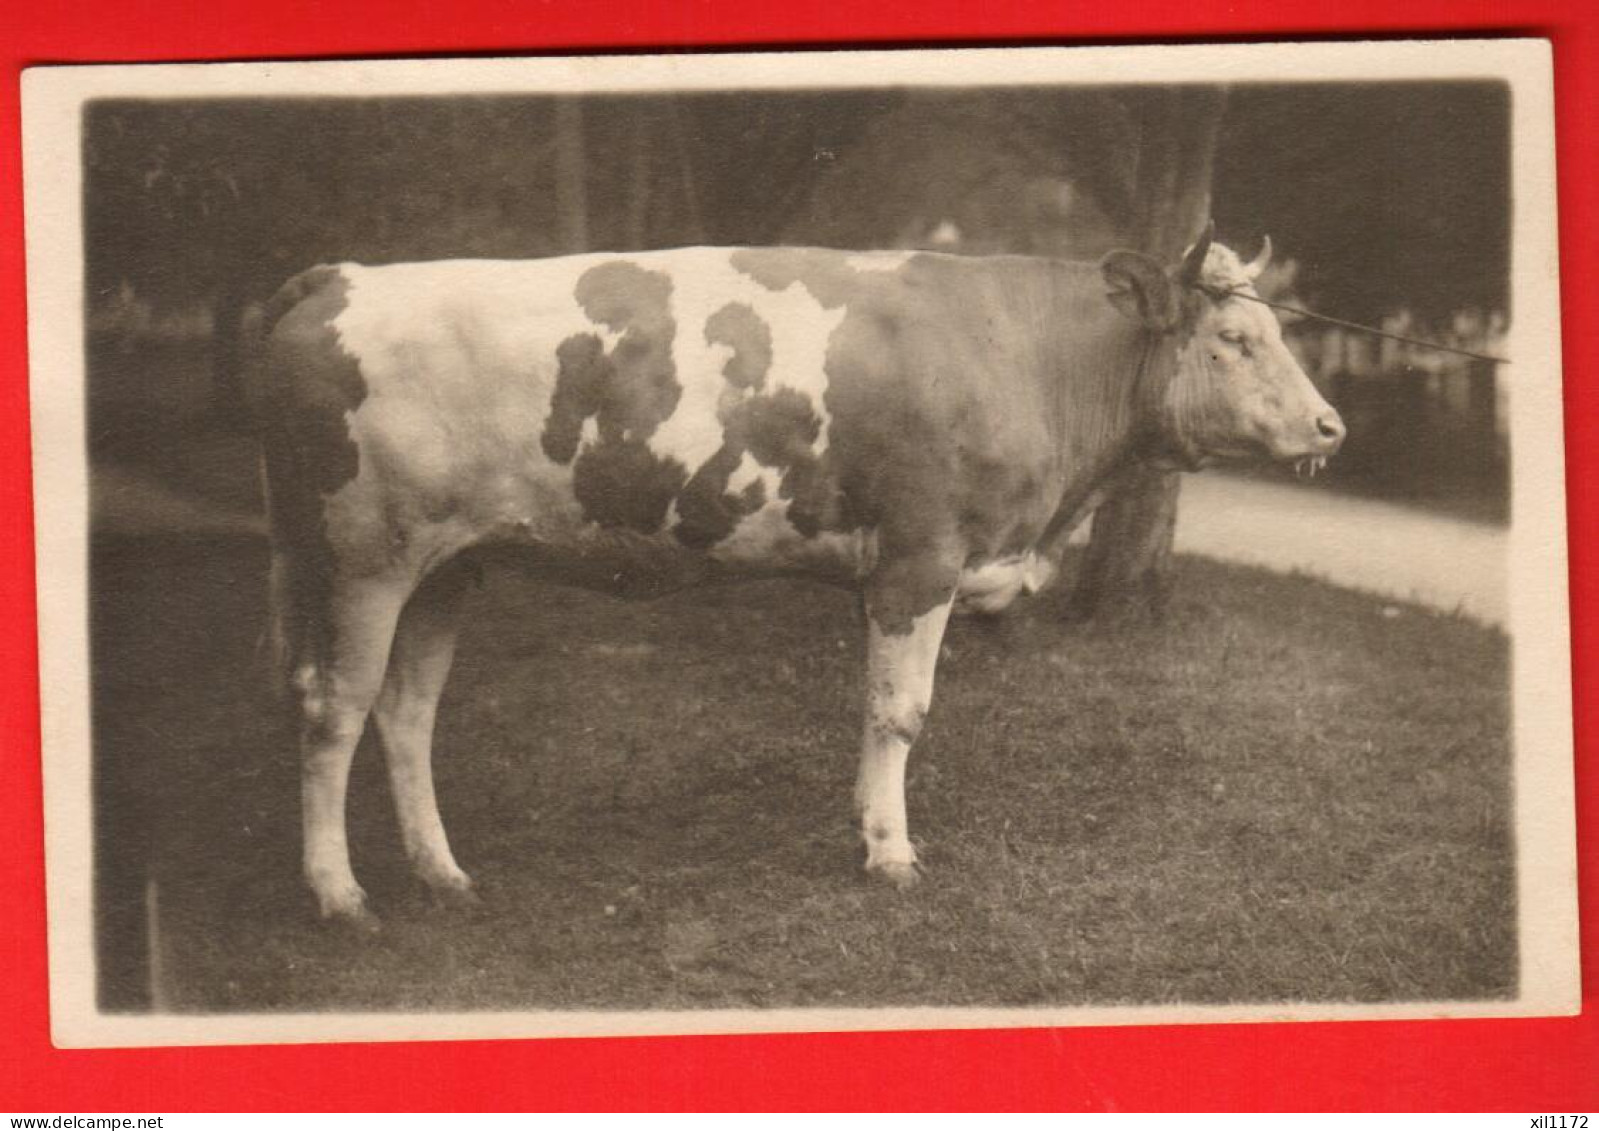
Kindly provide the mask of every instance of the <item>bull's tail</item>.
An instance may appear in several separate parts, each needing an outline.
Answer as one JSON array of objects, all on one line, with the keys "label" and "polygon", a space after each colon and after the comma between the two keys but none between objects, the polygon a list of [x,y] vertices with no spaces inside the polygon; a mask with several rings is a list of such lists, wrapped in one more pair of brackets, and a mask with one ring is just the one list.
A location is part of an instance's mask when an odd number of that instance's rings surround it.
[{"label": "bull's tail", "polygon": [[[297,658],[303,653],[296,640],[297,626],[304,622],[296,598],[296,588],[292,580],[294,567],[291,556],[278,541],[278,532],[273,531],[267,581],[267,603],[264,629],[258,642],[256,662],[274,697],[286,704],[293,701]],[[262,458],[261,479],[269,516],[272,512],[272,485],[267,470],[267,460]]]},{"label": "bull's tail", "polygon": [[272,336],[280,321],[293,309],[338,275],[338,267],[320,264],[301,272],[284,282],[260,310],[245,350],[243,370],[246,402],[258,429],[266,429],[271,423],[272,402],[282,394],[281,376],[274,373],[269,361]]},{"label": "bull's tail", "polygon": [[303,680],[298,670],[308,654],[305,641],[308,619],[306,573],[314,564],[303,561],[304,553],[295,551],[296,533],[309,520],[306,512],[315,506],[305,494],[312,489],[298,479],[282,403],[288,375],[270,347],[274,330],[287,314],[338,275],[338,267],[321,265],[303,271],[284,282],[263,308],[256,332],[248,389],[262,447],[260,477],[272,544],[268,588],[268,610],[262,650],[271,666],[271,684],[288,697]]},{"label": "bull's tail", "polygon": [[269,514],[273,515],[267,590],[267,614],[260,652],[270,666],[269,681],[285,705],[298,703],[314,684],[317,672],[326,655],[329,595],[327,578],[329,566],[316,547],[298,543],[294,535],[296,518],[282,516],[283,495],[292,495],[295,484],[285,484],[270,474],[271,454],[263,460],[263,480],[268,497]]},{"label": "bull's tail", "polygon": [[[292,588],[288,582],[289,566],[288,556],[276,545],[275,538],[270,557],[267,594],[267,617],[263,643],[274,689],[281,694],[287,690],[293,651],[289,637],[292,614]],[[267,498],[268,513],[271,514],[271,486],[264,457],[261,462],[261,476],[263,492]]]},{"label": "bull's tail", "polygon": [[295,306],[338,275],[338,266],[323,264],[302,271],[284,282],[263,307],[259,325],[259,336],[263,339],[268,338],[279,321]]}]

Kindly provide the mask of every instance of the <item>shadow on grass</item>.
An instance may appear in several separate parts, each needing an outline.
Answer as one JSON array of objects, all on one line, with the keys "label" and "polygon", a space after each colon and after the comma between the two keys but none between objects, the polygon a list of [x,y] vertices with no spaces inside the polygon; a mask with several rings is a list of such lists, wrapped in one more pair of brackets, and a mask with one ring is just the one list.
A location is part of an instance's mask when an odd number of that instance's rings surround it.
[{"label": "shadow on grass", "polygon": [[481,915],[461,920],[430,909],[407,880],[377,749],[362,745],[350,794],[355,866],[387,928],[364,944],[319,931],[297,877],[296,775],[288,729],[271,703],[259,654],[265,548],[248,540],[99,539],[92,560],[101,995],[107,1009],[148,1006],[142,901],[150,875],[159,894],[159,1004],[177,1010],[605,1008],[1429,1000],[1512,996],[1516,965],[1506,640],[1488,629],[1297,579],[1185,559],[1174,609],[1163,627],[1066,626],[1052,597],[991,623],[957,621],[949,634],[932,716],[911,762],[908,804],[929,876],[908,896],[865,883],[849,817],[862,663],[850,596],[792,583],[754,584],[632,605],[491,571],[475,602],[440,718],[437,763],[441,804],[459,856],[490,897]]}]

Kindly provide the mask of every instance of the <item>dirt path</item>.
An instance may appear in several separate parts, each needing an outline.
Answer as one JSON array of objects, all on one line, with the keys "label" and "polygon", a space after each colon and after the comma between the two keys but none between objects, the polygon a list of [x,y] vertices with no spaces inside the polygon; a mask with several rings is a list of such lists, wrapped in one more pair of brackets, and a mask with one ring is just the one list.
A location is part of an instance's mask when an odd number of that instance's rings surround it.
[{"label": "dirt path", "polygon": [[1423,510],[1306,487],[1272,484],[1210,473],[1185,477],[1176,538],[1177,551],[1285,571],[1294,570],[1344,586],[1463,614],[1498,627],[1506,624],[1508,604],[1508,531],[1502,527],[1437,515]]}]

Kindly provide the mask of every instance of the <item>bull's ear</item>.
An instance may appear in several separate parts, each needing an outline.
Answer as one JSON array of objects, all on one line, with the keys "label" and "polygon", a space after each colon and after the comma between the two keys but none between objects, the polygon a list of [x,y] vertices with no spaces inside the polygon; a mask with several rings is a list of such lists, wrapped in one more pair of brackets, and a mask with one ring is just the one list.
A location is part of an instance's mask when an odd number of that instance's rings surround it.
[{"label": "bull's ear", "polygon": [[1162,266],[1150,256],[1135,251],[1119,250],[1110,253],[1103,258],[1100,265],[1102,275],[1111,288],[1108,299],[1125,315],[1158,332],[1167,332],[1176,328],[1180,319],[1181,305],[1177,287]]}]

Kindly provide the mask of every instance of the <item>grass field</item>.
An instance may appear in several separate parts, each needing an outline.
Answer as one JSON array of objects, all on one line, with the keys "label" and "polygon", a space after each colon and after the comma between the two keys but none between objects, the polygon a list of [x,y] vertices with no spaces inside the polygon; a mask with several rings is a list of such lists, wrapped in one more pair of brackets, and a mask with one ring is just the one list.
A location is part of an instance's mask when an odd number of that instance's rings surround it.
[{"label": "grass field", "polygon": [[369,942],[319,930],[297,876],[296,768],[287,729],[264,694],[258,653],[265,549],[251,541],[102,538],[94,545],[93,630],[103,1002],[138,1005],[147,977],[137,918],[148,860],[159,895],[160,1000],[176,1010],[1038,1004],[1446,999],[1513,995],[1516,975],[1506,639],[1489,629],[1300,580],[1184,559],[1175,610],[1161,628],[1068,626],[1049,597],[991,623],[957,621],[950,632],[932,713],[910,766],[909,807],[927,878],[908,894],[867,883],[849,818],[862,662],[849,595],[785,582],[697,592],[638,606],[492,571],[477,596],[439,724],[438,789],[459,860],[481,882],[487,905],[467,920],[431,908],[407,880],[377,749],[362,745],[351,795],[354,862],[386,929]]}]

